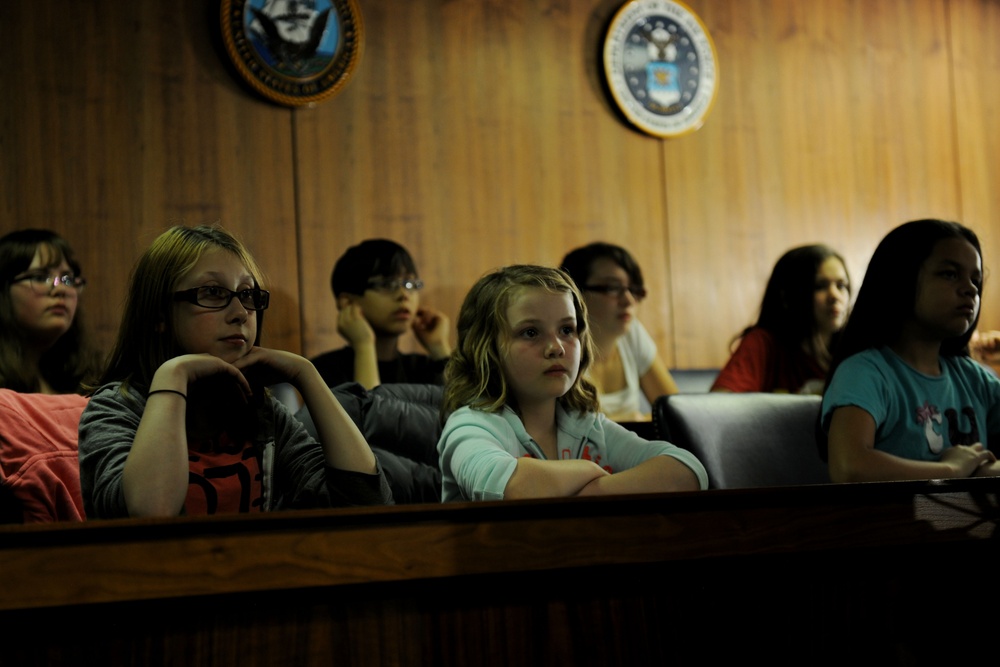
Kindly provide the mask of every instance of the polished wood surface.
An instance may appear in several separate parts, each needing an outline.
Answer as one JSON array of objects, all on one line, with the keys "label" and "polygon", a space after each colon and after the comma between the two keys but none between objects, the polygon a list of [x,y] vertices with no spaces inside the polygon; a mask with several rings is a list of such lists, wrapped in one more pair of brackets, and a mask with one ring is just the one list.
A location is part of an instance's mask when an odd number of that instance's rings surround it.
[{"label": "polished wood surface", "polygon": [[0,609],[8,609],[317,586],[326,586],[686,560],[993,539],[997,528],[997,484],[989,479],[948,484],[898,483],[863,485],[831,485],[761,490],[735,490],[594,500],[435,505],[314,512],[291,512],[258,517],[112,521],[49,527],[0,527],[0,567],[7,577],[0,595]]},{"label": "polished wood surface", "polygon": [[920,620],[942,603],[959,610],[978,597],[976,586],[906,586],[936,563],[967,563],[980,570],[998,556],[999,487],[994,479],[775,488],[610,498],[294,512],[257,517],[113,521],[74,525],[0,527],[0,620],[9,636],[51,627],[45,651],[30,642],[14,642],[3,654],[15,664],[68,664],[91,656],[112,655],[122,662],[209,664],[222,660],[269,664],[276,660],[343,660],[357,664],[541,664],[556,660],[582,664],[659,664],[700,660],[706,655],[796,657],[815,665],[859,651],[886,664],[909,664],[899,656],[928,647]]},{"label": "polished wood surface", "polygon": [[[91,282],[83,306],[98,343],[107,349],[116,331],[129,268],[154,236],[169,224],[219,221],[245,239],[268,273],[273,296],[264,341],[311,355],[341,345],[328,277],[334,261],[348,246],[368,237],[393,237],[411,250],[427,283],[423,301],[455,317],[470,282],[493,267],[516,262],[556,263],[568,249],[600,238],[630,247],[646,273],[651,297],[638,309],[669,367],[718,367],[726,360],[730,339],[752,319],[774,260],[789,246],[825,240],[843,251],[857,285],[875,244],[888,229],[912,217],[958,218],[982,234],[987,270],[1000,253],[995,118],[1000,13],[992,0],[688,0],[716,42],[720,76],[719,96],[702,130],[674,140],[652,139],[630,128],[611,107],[598,57],[605,29],[621,0],[500,0],[358,1],[365,25],[365,48],[355,76],[339,95],[313,108],[288,110],[263,101],[241,86],[220,48],[216,2],[120,3],[112,0],[0,2],[0,83],[6,95],[0,109],[0,232],[31,226],[52,227],[72,240]],[[1000,316],[987,288],[982,325],[1000,329]]]}]

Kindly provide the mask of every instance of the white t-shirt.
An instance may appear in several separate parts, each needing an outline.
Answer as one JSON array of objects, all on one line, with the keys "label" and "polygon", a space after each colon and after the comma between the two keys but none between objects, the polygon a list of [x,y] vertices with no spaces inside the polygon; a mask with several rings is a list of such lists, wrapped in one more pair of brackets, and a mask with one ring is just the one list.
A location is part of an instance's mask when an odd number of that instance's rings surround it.
[{"label": "white t-shirt", "polygon": [[616,341],[626,380],[626,386],[621,390],[610,393],[603,393],[599,395],[601,411],[609,415],[632,414],[651,414],[651,405],[640,388],[640,378],[649,371],[657,355],[657,349],[654,341],[640,322],[634,318],[627,332]]}]

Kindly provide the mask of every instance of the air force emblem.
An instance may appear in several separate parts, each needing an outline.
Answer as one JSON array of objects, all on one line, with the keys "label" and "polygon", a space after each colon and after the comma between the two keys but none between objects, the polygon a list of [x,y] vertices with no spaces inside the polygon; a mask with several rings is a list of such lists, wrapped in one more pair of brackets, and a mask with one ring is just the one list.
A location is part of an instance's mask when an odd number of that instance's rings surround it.
[{"label": "air force emblem", "polygon": [[703,122],[714,100],[717,88],[717,67],[714,46],[699,19],[683,3],[672,0],[631,0],[621,8],[611,22],[604,47],[605,74],[614,100],[626,118],[638,128],[654,136],[674,137],[696,130]]}]

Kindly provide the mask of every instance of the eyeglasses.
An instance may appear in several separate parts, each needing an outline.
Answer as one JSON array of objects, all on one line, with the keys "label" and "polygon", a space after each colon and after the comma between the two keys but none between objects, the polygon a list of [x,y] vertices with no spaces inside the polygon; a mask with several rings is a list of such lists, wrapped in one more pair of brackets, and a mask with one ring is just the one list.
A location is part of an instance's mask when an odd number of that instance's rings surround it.
[{"label": "eyeglasses", "polygon": [[623,286],[625,285],[586,285],[581,289],[588,291],[597,292],[618,298],[622,298],[626,292],[630,292],[636,301],[640,301],[647,296],[647,291],[644,287],[637,285]]},{"label": "eyeglasses", "polygon": [[368,281],[366,288],[388,294],[393,294],[402,288],[408,291],[420,291],[424,286],[423,280],[415,279],[372,279]]},{"label": "eyeglasses", "polygon": [[80,290],[86,285],[86,279],[72,273],[54,274],[42,271],[33,271],[14,277],[11,283],[25,282],[36,295],[43,296],[49,294],[56,286],[61,285],[69,289]]},{"label": "eyeglasses", "polygon": [[204,308],[220,310],[228,307],[234,297],[238,299],[239,303],[247,310],[260,311],[267,309],[269,302],[269,292],[256,288],[233,291],[220,286],[202,286],[176,292],[174,296],[175,301],[185,301]]}]

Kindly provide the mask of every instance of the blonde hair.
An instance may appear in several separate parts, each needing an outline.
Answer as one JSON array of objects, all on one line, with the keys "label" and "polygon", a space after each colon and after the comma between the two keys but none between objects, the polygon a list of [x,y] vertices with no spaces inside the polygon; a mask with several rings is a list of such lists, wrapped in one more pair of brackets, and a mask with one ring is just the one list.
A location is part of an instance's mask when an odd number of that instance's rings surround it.
[{"label": "blonde hair", "polygon": [[[252,276],[255,287],[260,287],[263,275],[250,253],[240,241],[218,226],[201,226],[190,228],[176,225],[160,235],[144,253],[133,268],[118,336],[106,370],[98,385],[119,381],[142,390],[147,389],[156,371],[165,361],[184,353],[176,341],[174,330],[174,293],[178,283],[197,263],[207,251],[221,249],[233,253]],[[263,310],[257,313],[257,343],[260,337]]]},{"label": "blonde hair", "polygon": [[516,411],[517,407],[509,390],[502,368],[502,360],[505,355],[510,326],[506,314],[514,295],[523,288],[540,288],[552,292],[570,294],[573,302],[581,348],[580,366],[576,380],[568,392],[558,399],[565,410],[579,413],[597,411],[599,407],[596,389],[584,376],[594,358],[585,306],[578,290],[567,274],[561,270],[533,265],[516,265],[503,268],[483,277],[473,286],[463,302],[457,323],[458,342],[445,370],[445,388],[442,414],[446,417],[464,405],[486,412],[498,412],[509,403]]}]

